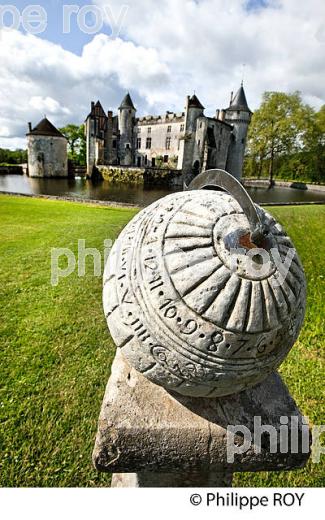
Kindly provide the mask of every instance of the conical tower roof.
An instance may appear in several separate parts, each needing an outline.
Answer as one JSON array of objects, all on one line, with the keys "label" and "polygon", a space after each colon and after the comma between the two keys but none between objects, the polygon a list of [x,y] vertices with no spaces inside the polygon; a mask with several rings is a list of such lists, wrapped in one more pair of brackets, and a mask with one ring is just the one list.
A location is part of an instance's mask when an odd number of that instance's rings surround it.
[{"label": "conical tower roof", "polygon": [[126,108],[130,108],[135,110],[135,108],[133,102],[129,93],[127,93],[122,102],[119,108],[119,109]]},{"label": "conical tower roof", "polygon": [[66,137],[49,121],[46,117],[40,121],[27,135],[40,135],[58,137]]},{"label": "conical tower roof", "polygon": [[227,110],[241,110],[249,112],[251,112],[251,110],[249,109],[244,89],[243,85],[242,83],[239,89],[232,100],[231,104]]},{"label": "conical tower roof", "polygon": [[197,108],[204,109],[204,107],[201,103],[198,98],[194,93],[191,97],[190,97],[188,106],[191,108]]}]

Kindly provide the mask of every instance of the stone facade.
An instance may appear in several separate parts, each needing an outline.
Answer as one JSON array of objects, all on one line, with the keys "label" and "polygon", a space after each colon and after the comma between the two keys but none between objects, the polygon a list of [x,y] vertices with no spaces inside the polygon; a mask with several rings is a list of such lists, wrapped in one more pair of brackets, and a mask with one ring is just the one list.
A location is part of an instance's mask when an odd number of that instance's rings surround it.
[{"label": "stone facade", "polygon": [[52,124],[48,119],[44,118],[33,130],[31,123],[29,123],[29,131],[27,135],[28,161],[28,172],[30,177],[68,177],[67,140]]},{"label": "stone facade", "polygon": [[226,110],[217,110],[214,117],[209,117],[204,114],[204,108],[195,94],[186,98],[185,112],[176,113],[167,111],[165,115],[155,116],[136,117],[136,109],[129,94],[125,96],[115,117],[111,111],[106,114],[99,101],[91,104],[91,110],[85,122],[87,146],[87,171],[90,176],[95,165],[116,165],[144,167],[155,167],[164,164],[190,174],[196,174],[207,169],[216,168],[226,169],[237,178],[241,177],[248,128],[252,113],[248,107],[243,86],[242,85]]}]

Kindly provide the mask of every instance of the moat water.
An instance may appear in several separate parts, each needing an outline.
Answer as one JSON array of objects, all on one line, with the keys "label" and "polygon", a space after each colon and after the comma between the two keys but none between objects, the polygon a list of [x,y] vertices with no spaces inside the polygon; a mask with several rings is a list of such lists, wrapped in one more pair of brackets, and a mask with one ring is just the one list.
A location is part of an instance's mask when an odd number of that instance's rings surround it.
[{"label": "moat water", "polygon": [[[180,187],[175,189],[154,187],[144,187],[140,185],[112,184],[105,181],[95,183],[89,180],[83,178],[69,179],[33,179],[26,176],[16,175],[0,175],[0,191],[14,192],[22,194],[39,194],[76,197],[76,198],[119,202],[145,206],[166,195],[175,191],[180,191]],[[321,192],[281,187],[274,187],[270,189],[264,188],[247,187],[247,190],[254,201],[258,203],[277,202],[310,202],[325,201],[325,192]]]}]

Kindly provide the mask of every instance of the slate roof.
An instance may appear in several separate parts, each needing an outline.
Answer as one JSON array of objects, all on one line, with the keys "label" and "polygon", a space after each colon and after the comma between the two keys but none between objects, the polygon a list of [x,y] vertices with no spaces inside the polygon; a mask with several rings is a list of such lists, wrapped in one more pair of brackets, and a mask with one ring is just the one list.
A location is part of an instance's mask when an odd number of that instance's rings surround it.
[{"label": "slate roof", "polygon": [[188,106],[192,108],[198,108],[203,109],[205,108],[201,103],[195,94],[194,94],[190,97],[189,101],[189,105]]},{"label": "slate roof", "polygon": [[102,117],[107,118],[107,115],[104,110],[99,100],[96,103],[92,104],[90,113],[87,116],[85,120],[85,122],[91,117],[96,117],[96,108],[99,108],[99,117]]},{"label": "slate roof", "polygon": [[239,89],[233,99],[228,109],[226,110],[241,110],[251,112],[251,110],[249,109],[244,89],[243,85],[242,83]]},{"label": "slate roof", "polygon": [[98,100],[94,106],[94,110],[97,106],[100,110],[102,118],[103,117],[107,117],[107,116],[99,100]]},{"label": "slate roof", "polygon": [[65,137],[46,117],[40,121],[27,135],[40,135],[45,136],[62,137],[66,138]]},{"label": "slate roof", "polygon": [[133,102],[129,93],[128,92],[122,101],[122,102],[119,108],[130,108],[135,110],[135,108]]}]

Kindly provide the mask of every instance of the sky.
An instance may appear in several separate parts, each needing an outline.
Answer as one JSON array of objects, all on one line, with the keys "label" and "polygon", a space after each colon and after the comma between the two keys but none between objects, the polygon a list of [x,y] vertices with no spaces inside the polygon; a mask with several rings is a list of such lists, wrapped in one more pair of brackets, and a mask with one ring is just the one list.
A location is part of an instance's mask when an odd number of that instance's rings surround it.
[{"label": "sky", "polygon": [[216,109],[229,106],[230,91],[237,91],[243,78],[249,106],[253,110],[259,106],[264,91],[301,91],[304,100],[318,110],[325,102],[325,0],[162,0],[74,0],[69,2],[60,0],[33,1],[43,9],[35,14],[31,3],[24,0],[9,1],[10,9],[0,4],[0,146],[13,149],[26,146],[25,134],[29,120],[34,126],[46,115],[58,128],[69,123],[81,124],[89,112],[91,101],[99,99],[105,110],[116,110],[126,92],[130,91],[139,115],[163,113],[167,110],[183,111],[186,95],[195,92],[205,107],[207,116],[214,114]]}]

